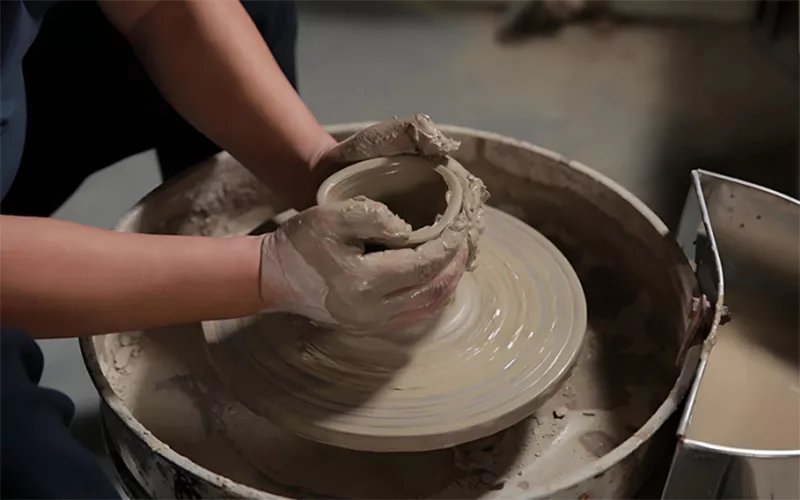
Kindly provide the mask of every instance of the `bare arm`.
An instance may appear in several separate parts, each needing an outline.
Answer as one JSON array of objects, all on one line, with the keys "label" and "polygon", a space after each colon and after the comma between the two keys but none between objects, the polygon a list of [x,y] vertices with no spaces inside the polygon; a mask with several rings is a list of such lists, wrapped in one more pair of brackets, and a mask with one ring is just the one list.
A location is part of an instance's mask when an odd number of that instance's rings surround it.
[{"label": "bare arm", "polygon": [[64,337],[95,334],[211,319],[244,316],[256,313],[261,307],[259,288],[260,239],[249,237],[222,239],[200,237],[162,236],[113,232],[55,220],[0,216],[0,320],[4,326],[19,328],[38,338]]},{"label": "bare arm", "polygon": [[298,209],[312,205],[316,186],[309,172],[322,155],[335,145],[335,141],[319,124],[283,75],[258,31],[238,0],[150,0],[120,1],[110,0],[102,3],[104,11],[131,42],[154,81],[171,104],[199,130],[229,152]]}]

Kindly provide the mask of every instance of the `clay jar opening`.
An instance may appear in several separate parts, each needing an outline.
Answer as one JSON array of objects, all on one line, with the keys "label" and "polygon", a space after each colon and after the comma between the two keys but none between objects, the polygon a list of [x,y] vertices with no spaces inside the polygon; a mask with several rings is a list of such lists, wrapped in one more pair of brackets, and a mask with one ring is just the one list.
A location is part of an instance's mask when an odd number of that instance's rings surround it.
[{"label": "clay jar opening", "polygon": [[437,237],[454,221],[461,209],[463,193],[461,185],[457,177],[447,166],[428,159],[415,156],[404,155],[390,158],[376,158],[357,163],[341,170],[324,181],[317,193],[317,204],[325,204],[363,196],[382,203],[412,226],[413,230],[405,246],[416,246]]}]

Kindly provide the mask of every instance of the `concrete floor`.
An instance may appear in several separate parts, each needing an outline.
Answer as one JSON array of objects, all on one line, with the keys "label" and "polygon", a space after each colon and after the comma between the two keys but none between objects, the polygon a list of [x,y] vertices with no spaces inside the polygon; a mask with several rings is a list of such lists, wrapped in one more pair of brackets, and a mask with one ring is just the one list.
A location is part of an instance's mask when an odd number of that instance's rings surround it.
[{"label": "concrete floor", "polygon": [[[649,204],[670,226],[676,223],[688,186],[689,169],[703,168],[733,175],[797,195],[798,102],[797,83],[758,48],[744,28],[721,25],[625,25],[602,31],[590,26],[573,26],[552,37],[533,39],[505,48],[492,41],[498,16],[448,4],[431,5],[426,2],[361,2],[357,5],[328,2],[321,4],[302,3],[298,54],[301,94],[322,123],[376,120],[418,112],[429,113],[436,121],[483,129],[527,140],[577,159],[613,178]],[[153,153],[145,153],[122,162],[90,178],[55,217],[109,228],[132,204],[160,182]],[[73,429],[77,437],[102,456],[97,424],[97,397],[85,371],[75,341],[42,341],[47,362],[43,383],[68,393],[76,402],[79,412]]]}]

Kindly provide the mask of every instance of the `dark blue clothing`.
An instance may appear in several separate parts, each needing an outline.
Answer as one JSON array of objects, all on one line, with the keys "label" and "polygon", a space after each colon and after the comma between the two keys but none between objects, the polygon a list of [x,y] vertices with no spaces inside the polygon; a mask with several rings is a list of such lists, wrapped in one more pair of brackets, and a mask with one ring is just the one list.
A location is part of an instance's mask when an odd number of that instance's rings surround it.
[{"label": "dark blue clothing", "polygon": [[22,65],[22,59],[35,39],[45,13],[54,1],[41,1],[3,0],[0,4],[0,20],[2,24],[0,52],[0,63],[2,67],[2,84],[0,88],[0,141],[3,145],[0,149],[0,199],[6,195],[16,175],[22,154],[24,144],[26,125],[26,104]]},{"label": "dark blue clothing", "polygon": [[0,489],[2,498],[23,498],[104,499],[119,498],[118,494],[98,465],[95,456],[79,444],[67,430],[75,410],[72,401],[62,393],[38,386],[44,366],[43,354],[37,344],[27,334],[12,330],[3,330],[0,334],[0,384],[2,388],[2,401],[0,406],[2,474],[0,478]]},{"label": "dark blue clothing", "polygon": [[[107,20],[95,2],[63,2],[55,5],[41,0],[2,0],[2,129],[0,185],[0,209],[4,215],[50,216],[80,185],[87,176],[133,154],[155,148],[165,180],[221,150],[179,116],[159,94],[126,41]],[[71,436],[68,429],[75,407],[65,394],[38,386],[45,361],[37,344],[24,333],[7,329],[0,331],[0,498],[119,498],[93,456]],[[292,1],[246,1],[242,2],[289,80],[296,85],[294,53],[296,34],[296,13]]]},{"label": "dark blue clothing", "polygon": [[[27,98],[27,134],[19,170],[10,189],[0,205],[3,214],[48,217],[93,173],[137,153],[155,149],[164,180],[220,151],[219,147],[189,124],[165,101],[149,78],[127,41],[107,20],[95,2],[67,1],[52,6],[42,21],[39,34],[24,57],[23,68]],[[242,0],[243,4],[270,48],[277,62],[291,83],[296,85],[295,46],[297,23],[294,3],[287,1]]]}]

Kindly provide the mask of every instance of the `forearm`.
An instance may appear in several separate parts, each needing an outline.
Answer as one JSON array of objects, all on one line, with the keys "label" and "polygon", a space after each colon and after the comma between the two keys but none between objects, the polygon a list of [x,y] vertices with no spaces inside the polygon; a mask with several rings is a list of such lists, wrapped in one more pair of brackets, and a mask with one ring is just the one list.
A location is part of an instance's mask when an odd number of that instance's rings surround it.
[{"label": "forearm", "polygon": [[319,157],[336,142],[319,124],[283,75],[258,31],[238,0],[184,1],[169,1],[155,2],[105,2],[104,9],[132,43],[156,84],[173,106],[202,132],[232,154],[267,184],[300,208],[313,202],[314,185],[309,170]]},{"label": "forearm", "polygon": [[96,334],[212,319],[246,316],[257,312],[261,307],[259,288],[260,239],[250,237],[219,239],[215,238],[149,235],[113,232],[54,220],[1,216],[0,221],[0,320],[3,326],[19,328],[38,338],[63,337]]}]

